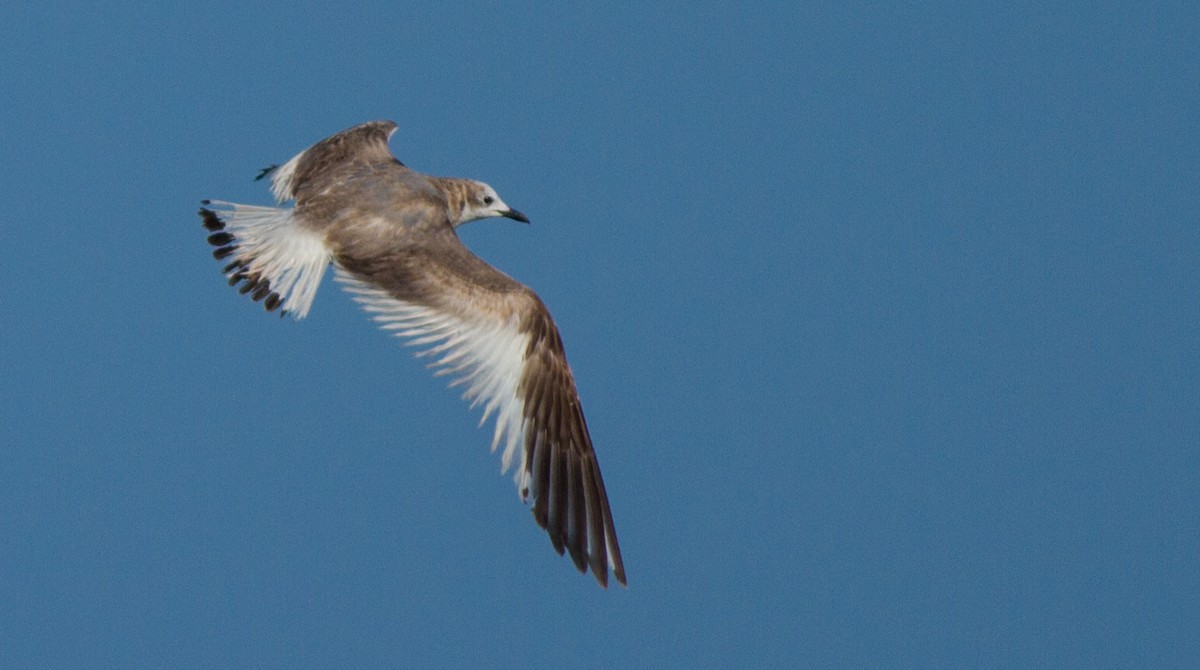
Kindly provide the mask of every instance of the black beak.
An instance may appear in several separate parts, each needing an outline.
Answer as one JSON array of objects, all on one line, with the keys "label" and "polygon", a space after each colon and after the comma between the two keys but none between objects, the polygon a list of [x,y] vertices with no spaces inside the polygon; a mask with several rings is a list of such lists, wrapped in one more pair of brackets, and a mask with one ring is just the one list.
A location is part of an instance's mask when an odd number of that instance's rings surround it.
[{"label": "black beak", "polygon": [[510,209],[500,213],[502,216],[521,222],[528,224],[530,221],[526,215],[516,210]]}]

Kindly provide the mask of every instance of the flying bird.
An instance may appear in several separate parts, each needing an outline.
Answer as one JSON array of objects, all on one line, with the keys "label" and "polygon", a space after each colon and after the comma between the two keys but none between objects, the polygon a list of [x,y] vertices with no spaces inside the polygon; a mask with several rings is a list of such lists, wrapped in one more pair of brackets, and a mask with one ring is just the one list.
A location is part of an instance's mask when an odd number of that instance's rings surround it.
[{"label": "flying bird", "polygon": [[308,313],[327,266],[333,264],[337,280],[383,328],[419,347],[440,375],[451,375],[473,408],[482,406],[481,425],[494,416],[493,451],[502,445],[502,472],[516,463],[515,479],[521,500],[532,503],[532,514],[560,555],[567,551],[581,573],[590,569],[601,586],[607,586],[609,568],[620,585],[627,582],[605,487],[560,335],[545,305],[533,291],[471,253],[459,240],[455,227],[483,218],[504,217],[527,223],[529,218],[508,206],[490,185],[477,181],[425,175],[410,169],[393,156],[386,145],[398,126],[391,121],[373,121],[349,128],[311,146],[283,164],[265,169],[257,178],[270,177],[271,189],[279,206],[294,200],[292,207],[266,207],[205,200],[199,214],[230,285],[272,310],[301,319]]}]

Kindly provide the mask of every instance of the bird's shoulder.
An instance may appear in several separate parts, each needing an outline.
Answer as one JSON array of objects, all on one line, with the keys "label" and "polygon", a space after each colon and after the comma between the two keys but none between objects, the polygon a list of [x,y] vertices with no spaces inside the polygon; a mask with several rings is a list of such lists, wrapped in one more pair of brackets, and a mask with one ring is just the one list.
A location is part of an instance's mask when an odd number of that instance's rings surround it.
[{"label": "bird's shoulder", "polygon": [[424,230],[394,228],[369,234],[361,230],[347,235],[335,236],[334,257],[339,266],[357,278],[384,290],[397,299],[434,308],[480,314],[491,312],[525,321],[528,315],[545,312],[545,307],[533,291],[477,256],[461,243],[452,227],[447,225],[440,228]]}]

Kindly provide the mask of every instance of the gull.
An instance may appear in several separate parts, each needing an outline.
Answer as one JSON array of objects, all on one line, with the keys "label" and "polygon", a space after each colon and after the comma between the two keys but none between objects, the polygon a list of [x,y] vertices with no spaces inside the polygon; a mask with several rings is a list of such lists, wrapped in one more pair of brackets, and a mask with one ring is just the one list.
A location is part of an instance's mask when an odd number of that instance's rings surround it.
[{"label": "gull", "polygon": [[542,300],[533,291],[480,259],[463,245],[454,230],[464,223],[496,216],[528,223],[527,216],[509,207],[491,186],[478,181],[425,175],[408,168],[391,154],[387,142],[398,126],[390,121],[373,121],[351,127],[311,146],[283,164],[266,168],[256,179],[268,177],[278,205],[293,201],[292,207],[263,207],[206,199],[198,212],[230,285],[272,310],[300,319],[307,315],[327,266],[334,265],[336,279],[382,327],[418,347],[439,375],[450,375],[472,408],[482,406],[481,426],[494,416],[491,450],[502,445],[502,473],[520,456],[514,475],[519,493],[559,554],[568,553],[581,573],[590,569],[601,586],[607,586],[609,568],[622,586],[626,579],[606,491],[559,332]]}]

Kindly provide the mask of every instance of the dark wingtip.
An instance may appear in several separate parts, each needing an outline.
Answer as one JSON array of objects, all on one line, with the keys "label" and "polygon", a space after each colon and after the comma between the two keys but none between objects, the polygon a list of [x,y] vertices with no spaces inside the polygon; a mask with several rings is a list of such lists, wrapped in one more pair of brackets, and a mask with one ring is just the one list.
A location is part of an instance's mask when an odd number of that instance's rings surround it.
[{"label": "dark wingtip", "polygon": [[262,169],[258,175],[254,177],[254,181],[259,181],[263,179],[277,169],[280,165],[275,164]]},{"label": "dark wingtip", "polygon": [[578,571],[582,574],[586,574],[588,568],[585,556],[583,554],[576,551],[572,548],[570,554],[573,562]]},{"label": "dark wingtip", "polygon": [[589,553],[588,560],[589,566],[593,574],[602,587],[607,587],[608,579],[608,574],[606,558],[603,554],[594,549]]}]

